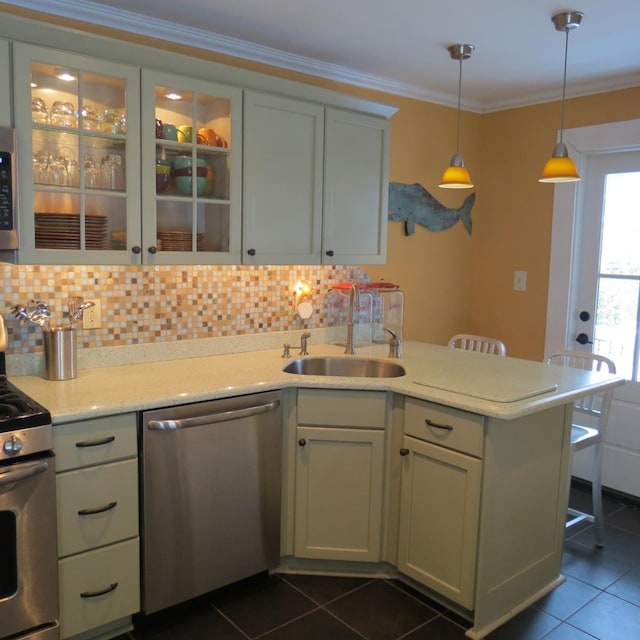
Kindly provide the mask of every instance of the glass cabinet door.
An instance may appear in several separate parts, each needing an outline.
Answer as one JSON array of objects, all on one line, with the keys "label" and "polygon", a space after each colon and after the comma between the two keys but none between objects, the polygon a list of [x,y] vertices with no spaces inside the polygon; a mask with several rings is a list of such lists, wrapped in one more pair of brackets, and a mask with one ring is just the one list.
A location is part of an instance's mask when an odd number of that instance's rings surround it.
[{"label": "glass cabinet door", "polygon": [[241,91],[208,82],[144,70],[142,82],[143,196],[143,252],[145,261],[161,264],[227,264],[240,262],[240,194],[241,132],[240,119]]},{"label": "glass cabinet door", "polygon": [[42,263],[135,263],[141,260],[131,248],[140,245],[139,204],[131,195],[139,193],[139,149],[132,141],[139,140],[139,82],[137,69],[27,45],[15,44],[17,124],[20,158],[20,184],[32,186],[21,191],[21,259]]}]

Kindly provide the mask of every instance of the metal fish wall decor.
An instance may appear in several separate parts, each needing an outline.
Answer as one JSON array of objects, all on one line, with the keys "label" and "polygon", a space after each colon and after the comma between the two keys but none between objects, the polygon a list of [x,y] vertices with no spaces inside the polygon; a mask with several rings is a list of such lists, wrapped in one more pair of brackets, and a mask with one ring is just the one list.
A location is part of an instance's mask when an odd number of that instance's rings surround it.
[{"label": "metal fish wall decor", "polygon": [[389,189],[388,219],[392,221],[405,221],[405,235],[413,235],[415,231],[415,222],[432,231],[442,231],[451,227],[461,220],[467,232],[471,235],[472,229],[471,210],[475,201],[475,192],[467,197],[460,208],[456,209],[447,208],[435,198],[420,184],[406,184],[390,182]]}]

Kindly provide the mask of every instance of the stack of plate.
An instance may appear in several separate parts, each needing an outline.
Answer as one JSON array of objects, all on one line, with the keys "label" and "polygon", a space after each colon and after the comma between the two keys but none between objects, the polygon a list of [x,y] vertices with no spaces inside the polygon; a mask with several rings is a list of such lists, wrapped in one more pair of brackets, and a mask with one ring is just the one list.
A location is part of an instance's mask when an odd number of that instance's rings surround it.
[{"label": "stack of plate", "polygon": [[[192,233],[185,231],[158,231],[157,236],[160,251],[192,251]],[[200,233],[196,235],[197,245],[197,250],[202,252],[204,245],[204,234]]]},{"label": "stack of plate", "polygon": [[[71,213],[41,213],[35,212],[35,248],[54,249],[80,249],[80,215]],[[101,250],[107,248],[108,230],[108,220],[106,216],[97,214],[85,214],[85,248],[89,250]]]}]

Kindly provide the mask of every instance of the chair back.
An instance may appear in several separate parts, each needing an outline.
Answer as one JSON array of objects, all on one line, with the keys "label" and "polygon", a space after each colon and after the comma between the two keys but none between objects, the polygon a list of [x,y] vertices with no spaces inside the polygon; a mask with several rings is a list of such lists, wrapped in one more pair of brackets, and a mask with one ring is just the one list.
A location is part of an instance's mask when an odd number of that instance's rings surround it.
[{"label": "chair back", "polygon": [[506,356],[506,347],[504,343],[497,339],[481,336],[469,334],[456,334],[449,340],[448,347],[502,356]]},{"label": "chair back", "polygon": [[[597,428],[601,438],[608,422],[609,414],[613,391],[609,389],[576,400],[574,406],[574,422],[585,423],[584,426]],[[607,373],[616,374],[616,368],[615,363],[607,357],[596,354],[573,351],[562,351],[552,355],[547,359],[547,363],[593,371],[601,371]],[[575,413],[583,415],[583,419],[576,417]]]}]

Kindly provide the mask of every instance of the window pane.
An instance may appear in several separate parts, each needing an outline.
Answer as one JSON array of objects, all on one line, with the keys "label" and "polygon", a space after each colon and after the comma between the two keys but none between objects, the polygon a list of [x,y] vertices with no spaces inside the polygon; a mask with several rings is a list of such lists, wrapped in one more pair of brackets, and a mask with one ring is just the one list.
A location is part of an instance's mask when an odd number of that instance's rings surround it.
[{"label": "window pane", "polygon": [[610,358],[616,363],[617,373],[628,379],[633,379],[634,371],[634,357],[636,341],[638,305],[638,280],[615,279],[603,277],[599,282],[594,337],[594,353],[600,354]]},{"label": "window pane", "polygon": [[602,240],[600,260],[600,273],[609,274],[640,275],[640,257],[638,251],[640,244],[640,172],[606,174],[602,229]]}]

